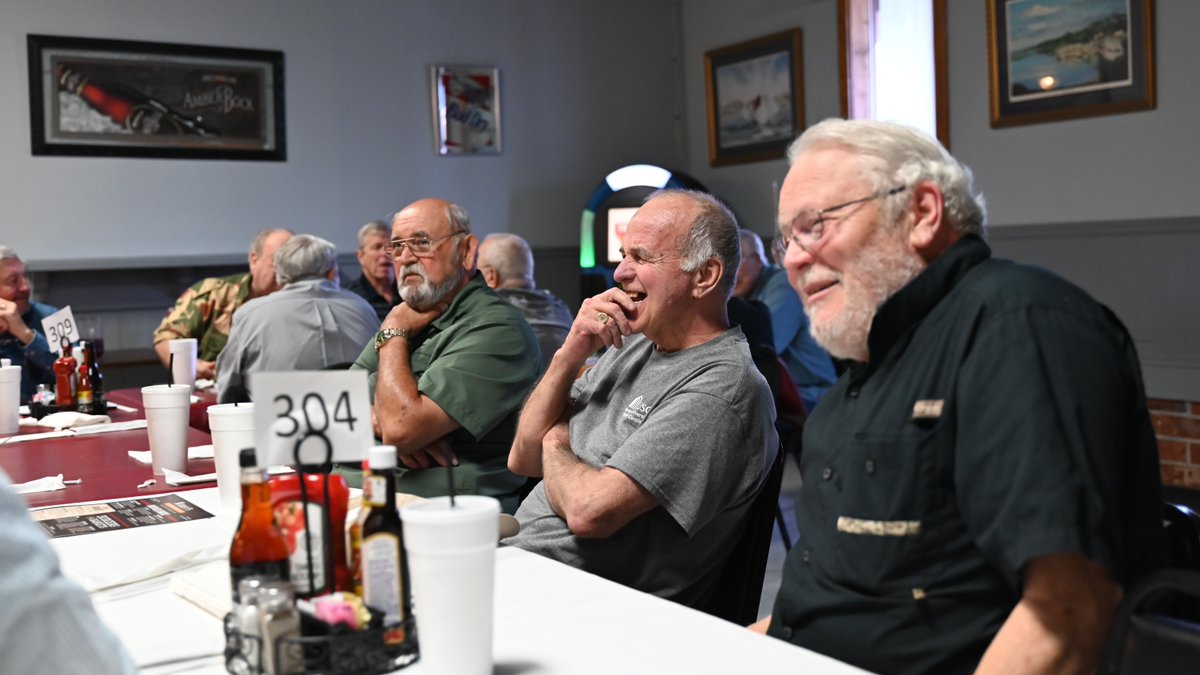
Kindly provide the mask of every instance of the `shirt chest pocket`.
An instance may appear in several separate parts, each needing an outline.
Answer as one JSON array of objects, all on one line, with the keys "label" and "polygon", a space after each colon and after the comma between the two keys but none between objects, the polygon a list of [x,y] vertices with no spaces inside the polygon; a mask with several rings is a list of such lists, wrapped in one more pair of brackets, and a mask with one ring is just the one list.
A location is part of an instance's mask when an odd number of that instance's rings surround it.
[{"label": "shirt chest pocket", "polygon": [[936,553],[930,545],[930,530],[935,530],[939,489],[937,453],[938,435],[935,429],[913,425],[898,433],[857,432],[840,452],[834,453],[828,466],[818,470],[821,483],[824,525],[831,534],[829,554],[835,562],[830,574],[845,583],[866,588],[884,590],[893,584],[907,588],[917,581]]}]

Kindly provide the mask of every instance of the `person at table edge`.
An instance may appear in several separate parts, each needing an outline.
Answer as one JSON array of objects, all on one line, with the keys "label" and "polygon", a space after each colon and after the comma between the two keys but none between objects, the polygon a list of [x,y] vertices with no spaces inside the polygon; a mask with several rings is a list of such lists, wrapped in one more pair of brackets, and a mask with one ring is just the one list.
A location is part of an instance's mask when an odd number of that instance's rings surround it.
[{"label": "person at table edge", "polygon": [[[724,205],[708,194],[685,191],[661,191],[653,195],[631,218],[622,246],[623,258],[613,277],[621,285],[584,301],[568,336],[523,409],[508,464],[516,473],[543,478],[516,511],[521,531],[504,542],[655,595],[701,609],[706,605],[778,450],[771,391],[753,362],[743,331],[730,325],[725,311],[740,258],[736,219]],[[581,378],[575,378],[586,359],[603,346],[611,347]]]},{"label": "person at table edge", "polygon": [[32,300],[24,263],[13,249],[0,244],[0,358],[9,359],[12,365],[21,367],[20,401],[27,401],[32,398],[38,384],[54,385],[55,380],[53,366],[56,356],[51,350],[43,331],[42,320],[59,310],[55,307]]},{"label": "person at table edge", "polygon": [[276,228],[261,230],[253,240],[249,253],[249,271],[224,277],[206,278],[196,283],[181,295],[153,333],[154,350],[165,367],[170,363],[169,339],[197,338],[196,378],[214,379],[216,359],[228,340],[234,311],[249,299],[262,297],[278,289],[273,260],[275,253],[293,234],[290,230]]},{"label": "person at table edge", "polygon": [[[496,496],[510,513],[514,510],[524,479],[508,471],[505,460],[514,433],[518,408],[540,372],[540,355],[534,334],[518,310],[486,286],[476,269],[477,239],[471,232],[468,213],[457,205],[442,199],[421,199],[395,214],[388,248],[394,260],[402,303],[390,311],[374,341],[365,347],[352,368],[368,370],[376,433],[385,444],[396,446],[403,467],[397,470],[397,491],[424,496],[445,495],[449,489],[445,471],[437,468],[447,462],[454,463],[455,491]],[[350,483],[358,483],[357,471],[342,467]]]},{"label": "person at table edge", "polygon": [[789,149],[790,166],[780,194],[779,219],[789,280],[803,301],[815,337],[833,356],[854,362],[817,405],[803,432],[802,483],[797,509],[800,538],[788,554],[773,614],[754,628],[871,671],[895,673],[1092,672],[1122,590],[1163,563],[1162,501],[1156,444],[1132,339],[1113,313],[1069,283],[1045,271],[993,258],[982,236],[986,213],[969,171],[927,134],[893,123],[829,120],[808,129]]}]

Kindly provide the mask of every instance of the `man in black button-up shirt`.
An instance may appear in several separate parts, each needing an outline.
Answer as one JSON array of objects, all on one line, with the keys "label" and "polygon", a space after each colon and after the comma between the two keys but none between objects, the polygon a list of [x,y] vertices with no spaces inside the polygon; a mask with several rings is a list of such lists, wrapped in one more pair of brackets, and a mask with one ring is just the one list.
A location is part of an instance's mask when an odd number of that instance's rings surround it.
[{"label": "man in black button-up shirt", "polygon": [[1115,316],[1076,287],[1044,271],[993,259],[983,239],[983,199],[972,190],[970,173],[929,136],[895,124],[830,120],[810,128],[788,152],[792,165],[780,193],[780,232],[789,241],[784,266],[810,317],[813,335],[833,355],[855,363],[829,391],[806,425],[798,518],[802,537],[789,555],[773,616],[755,625],[773,635],[876,672],[1086,672],[1092,669],[1122,589],[1162,563],[1161,497],[1156,446],[1132,340]]}]

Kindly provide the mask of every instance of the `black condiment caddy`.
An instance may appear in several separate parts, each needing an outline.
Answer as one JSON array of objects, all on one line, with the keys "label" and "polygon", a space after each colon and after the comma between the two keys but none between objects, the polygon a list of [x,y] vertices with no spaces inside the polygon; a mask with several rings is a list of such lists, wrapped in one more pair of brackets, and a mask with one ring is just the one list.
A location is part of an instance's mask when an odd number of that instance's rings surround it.
[{"label": "black condiment caddy", "polygon": [[[300,611],[301,636],[280,638],[272,647],[277,655],[284,654],[298,657],[287,661],[304,664],[304,675],[377,675],[401,669],[419,660],[419,652],[415,621],[410,612],[402,623],[405,639],[400,645],[390,645],[385,642],[384,613],[368,606],[371,618],[366,628],[354,629],[341,624],[331,625]],[[314,553],[310,527],[306,527],[304,539],[309,561],[309,588],[316,588],[315,569],[311,562],[315,554],[323,554],[329,562],[334,558],[333,537],[343,533],[333,532],[329,493],[329,477],[332,470],[332,444],[322,432],[311,431],[296,442],[293,457],[301,487],[300,491],[304,514],[310,513],[305,480],[311,472],[300,460],[300,447],[305,440],[315,436],[324,442],[326,451],[325,460],[315,471],[323,476],[323,512],[326,518],[325,529],[331,536],[324,537],[324,552]],[[234,675],[262,675],[263,669],[250,661],[257,654],[261,663],[264,646],[262,637],[242,634],[236,609],[223,620],[226,644],[224,652],[226,671]],[[331,591],[334,575],[330,564],[324,591]],[[280,658],[275,658],[274,663],[284,663]]]}]

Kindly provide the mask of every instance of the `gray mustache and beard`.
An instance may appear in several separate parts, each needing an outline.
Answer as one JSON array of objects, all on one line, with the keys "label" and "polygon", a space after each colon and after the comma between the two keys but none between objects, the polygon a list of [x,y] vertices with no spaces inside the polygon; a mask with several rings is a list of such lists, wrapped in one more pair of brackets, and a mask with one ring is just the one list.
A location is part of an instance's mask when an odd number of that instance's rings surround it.
[{"label": "gray mustache and beard", "polygon": [[840,281],[843,286],[846,299],[841,312],[827,321],[816,318],[806,303],[804,310],[810,321],[810,330],[816,342],[834,357],[865,362],[869,359],[868,338],[871,324],[878,308],[889,298],[919,274],[926,266],[920,258],[905,248],[898,235],[880,227],[866,244],[846,265],[840,273],[814,265],[802,275],[800,287],[814,277]]},{"label": "gray mustache and beard", "polygon": [[431,308],[443,299],[461,283],[463,275],[461,271],[457,274],[436,285],[430,281],[425,271],[418,262],[398,267],[396,274],[398,282],[408,275],[413,274],[420,276],[422,280],[420,284],[414,285],[399,284],[399,292],[402,300],[415,310],[423,312]]}]

